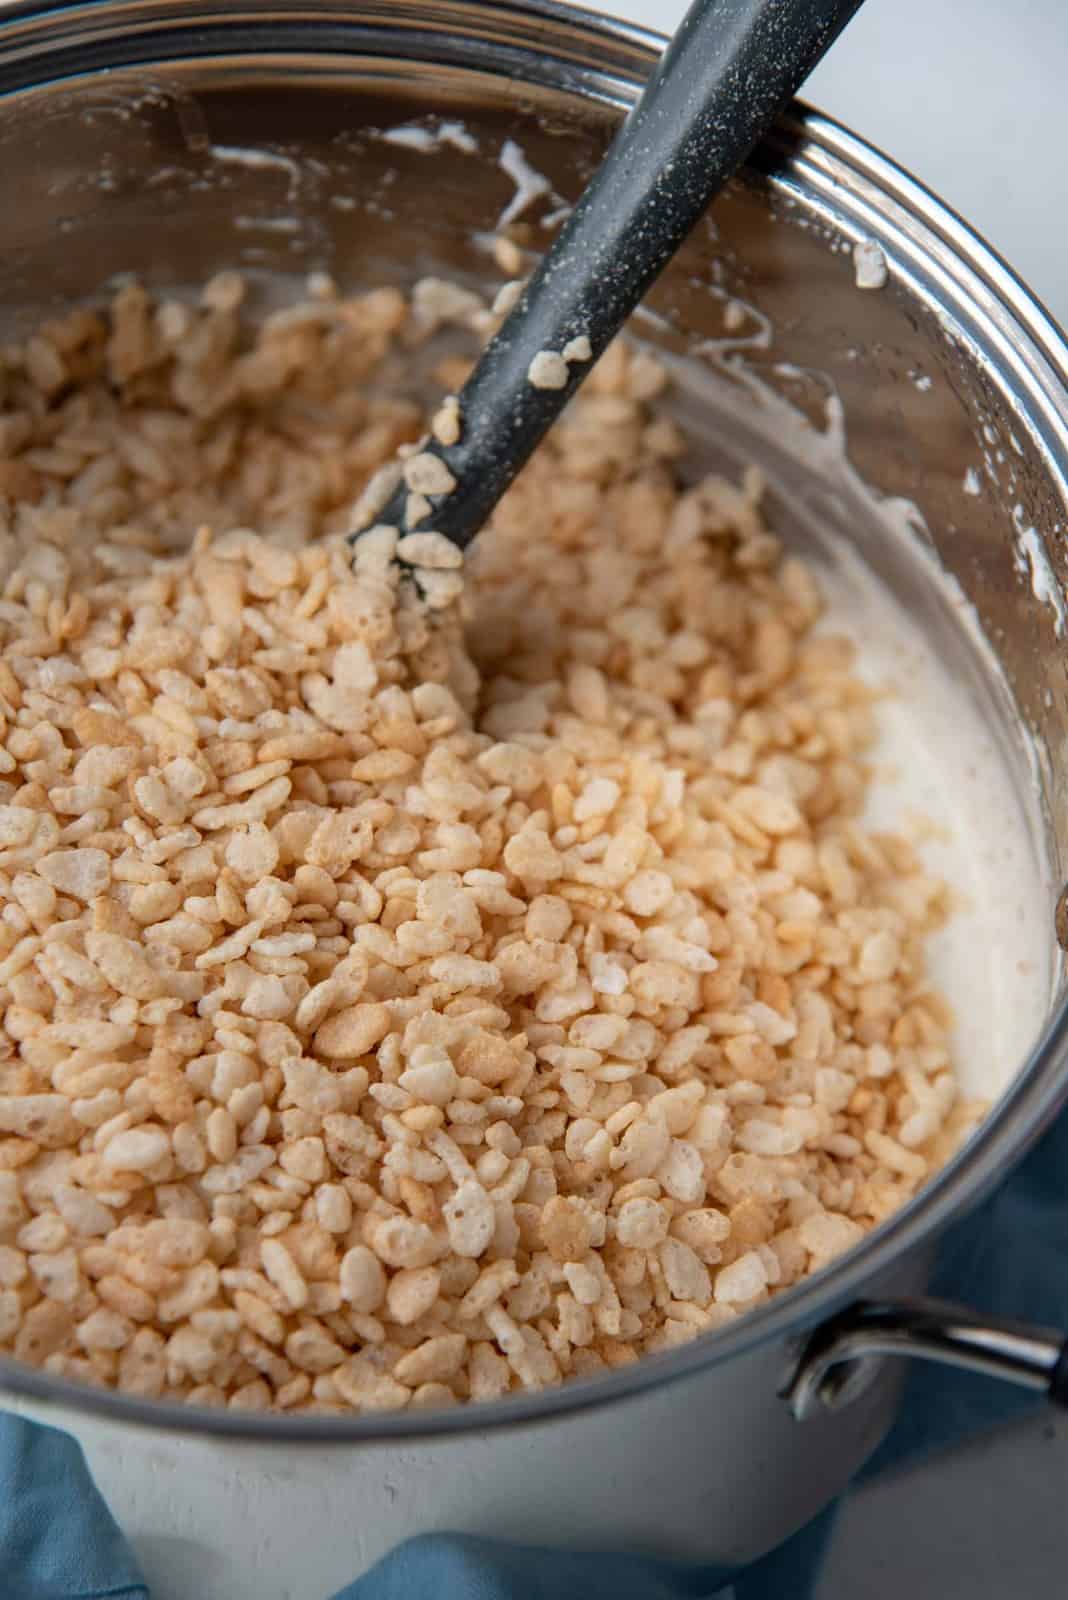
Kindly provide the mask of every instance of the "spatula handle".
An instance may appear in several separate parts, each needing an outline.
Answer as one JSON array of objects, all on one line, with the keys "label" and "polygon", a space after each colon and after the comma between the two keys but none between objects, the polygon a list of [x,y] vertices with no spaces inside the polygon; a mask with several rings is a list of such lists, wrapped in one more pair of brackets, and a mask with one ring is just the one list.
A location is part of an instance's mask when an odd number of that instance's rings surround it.
[{"label": "spatula handle", "polygon": [[[411,525],[405,522],[405,495],[399,492],[375,519],[404,529],[435,528],[464,549],[591,368],[729,177],[733,174],[860,5],[861,0],[695,0],[602,163],[512,311],[482,355],[459,396],[463,431],[459,443],[446,447],[432,441],[427,448],[446,463],[456,483],[447,495],[430,496],[431,512]],[[569,360],[561,387],[540,387],[531,381],[532,364],[542,351],[560,355],[573,340],[589,340],[590,358]]]}]

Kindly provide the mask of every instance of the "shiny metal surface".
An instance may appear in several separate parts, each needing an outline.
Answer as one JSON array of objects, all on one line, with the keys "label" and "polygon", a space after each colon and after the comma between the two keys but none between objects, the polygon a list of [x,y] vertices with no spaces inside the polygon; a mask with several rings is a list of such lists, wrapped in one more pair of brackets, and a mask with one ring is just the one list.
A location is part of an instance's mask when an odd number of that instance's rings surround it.
[{"label": "shiny metal surface", "polygon": [[[514,138],[564,201],[575,198],[652,59],[651,36],[556,4],[518,5],[502,0],[323,0],[307,6],[121,0],[71,6],[10,6],[0,14],[0,169],[19,197],[2,222],[0,318],[11,331],[133,269],[150,284],[183,284],[237,263],[264,277],[327,268],[343,285],[411,280],[430,270],[485,281],[488,261],[476,235],[492,228],[514,189],[494,160],[504,138]],[[820,423],[829,390],[842,400],[854,466],[883,494],[918,500],[930,531],[930,551],[973,604],[1004,677],[923,578],[922,561],[886,544],[884,526],[822,482],[805,483],[806,508],[857,548],[919,614],[984,707],[1030,808],[1038,785],[1047,831],[1037,842],[1062,874],[1068,853],[1068,680],[1053,617],[1021,571],[1016,528],[1068,526],[1068,353],[1060,336],[1007,269],[929,195],[843,129],[797,107],[698,231],[650,298],[665,349],[687,358],[708,340],[729,342],[738,366]],[[659,1412],[665,1439],[678,1419],[673,1380],[698,1379],[705,1418],[736,1385],[753,1385],[748,1405],[781,1459],[781,1478],[810,1470],[815,1441],[779,1429],[773,1390],[811,1328],[858,1297],[922,1290],[925,1254],[938,1229],[992,1186],[1064,1102],[1068,1019],[1061,996],[1034,1051],[975,1139],[914,1202],[836,1266],[719,1333],[609,1376],[465,1411],[344,1418],[198,1412],[87,1389],[4,1361],[0,1381],[20,1393],[158,1427],[280,1441],[361,1442],[489,1436],[508,1422],[538,1424],[624,1399]],[[882,1383],[820,1429],[818,1449],[841,1483],[890,1421],[894,1386]],[[382,142],[380,129],[430,115],[461,117],[479,136],[480,157],[445,147],[432,155]],[[861,237],[879,241],[888,258],[889,285],[876,295],[856,288],[849,249]],[[731,300],[754,305],[774,330],[766,346],[730,330]],[[1057,578],[1068,578],[1067,544],[1058,538],[1048,549]],[[1053,932],[1053,885],[1037,911]],[[983,476],[982,496],[965,491],[968,470]],[[1019,714],[1039,756],[1032,769]],[[752,448],[742,421],[733,449]],[[732,454],[726,431],[708,446]]]},{"label": "shiny metal surface", "polygon": [[1043,1393],[1048,1393],[1062,1357],[1066,1337],[1059,1332],[982,1318],[956,1306],[931,1300],[883,1305],[873,1304],[854,1307],[816,1332],[783,1393],[793,1413],[802,1422],[850,1403],[856,1384],[864,1380],[864,1366],[875,1357],[894,1356],[926,1360],[973,1371]]}]

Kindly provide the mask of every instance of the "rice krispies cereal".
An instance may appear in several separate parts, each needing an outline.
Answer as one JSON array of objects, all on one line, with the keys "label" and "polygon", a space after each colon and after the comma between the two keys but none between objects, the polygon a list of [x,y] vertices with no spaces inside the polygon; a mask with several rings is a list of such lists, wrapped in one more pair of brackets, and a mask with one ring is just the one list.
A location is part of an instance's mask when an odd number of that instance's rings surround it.
[{"label": "rice krispies cereal", "polygon": [[[206,287],[196,308],[124,286],[107,314],[80,309],[3,353],[0,433],[0,1350],[54,1372],[142,1395],[239,1408],[363,1412],[484,1400],[625,1364],[728,1322],[846,1251],[907,1198],[975,1119],[954,1088],[946,1004],[924,979],[924,942],[948,898],[906,841],[861,826],[874,703],[843,640],[812,632],[822,608],[813,578],[763,524],[758,476],[678,487],[678,431],[654,404],[664,376],[648,355],[616,345],[479,538],[465,579],[443,540],[377,528],[353,557],[342,536],[397,482],[396,450],[411,494],[436,492],[418,449],[421,415],[374,387],[389,351],[453,316],[485,329],[490,313],[440,283],[342,298],[330,288],[242,333],[243,280],[227,272]],[[460,408],[439,398],[431,408],[437,437],[459,437]]]}]

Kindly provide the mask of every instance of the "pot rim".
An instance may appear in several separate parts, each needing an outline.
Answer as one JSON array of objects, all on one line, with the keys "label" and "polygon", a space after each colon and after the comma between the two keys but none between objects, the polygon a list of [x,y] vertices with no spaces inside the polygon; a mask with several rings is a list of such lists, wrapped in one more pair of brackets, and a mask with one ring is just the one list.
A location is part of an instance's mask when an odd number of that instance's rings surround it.
[{"label": "pot rim", "polygon": [[[865,1283],[984,1198],[1068,1100],[1068,996],[1061,995],[1013,1081],[964,1147],[911,1201],[837,1262],[732,1324],[603,1376],[570,1381],[555,1389],[433,1413],[403,1412],[347,1417],[235,1412],[143,1399],[65,1379],[0,1356],[0,1387],[32,1400],[64,1405],[121,1423],[237,1439],[336,1445],[434,1439],[552,1420],[639,1395],[779,1340],[798,1348],[813,1326],[861,1294]],[[280,0],[240,0],[223,8],[171,0],[22,0],[0,13],[0,95],[45,86],[82,49],[85,74],[149,63],[146,44],[129,27],[143,14],[168,61],[219,56],[236,50],[242,22],[276,13],[283,32],[309,30],[326,17],[354,34],[376,30],[398,39],[394,22],[406,29],[448,22],[434,40],[456,41],[457,65],[471,65],[469,46],[478,43],[481,70],[491,70],[506,47],[513,77],[517,49],[552,63],[550,30],[567,39],[570,70],[557,90],[602,98],[622,109],[640,93],[642,78],[667,40],[657,32],[558,0],[323,0],[296,13]],[[1050,468],[1068,486],[1068,342],[1054,321],[1008,265],[974,230],[894,161],[831,118],[795,102],[751,163],[833,207],[836,222],[893,241],[896,268],[900,247],[906,271],[932,264],[949,282],[954,311],[972,314],[977,357],[1011,374],[1030,405],[1023,423],[1039,433]],[[339,54],[335,35],[307,41],[305,55]],[[506,45],[478,39],[489,21],[506,36]]]}]

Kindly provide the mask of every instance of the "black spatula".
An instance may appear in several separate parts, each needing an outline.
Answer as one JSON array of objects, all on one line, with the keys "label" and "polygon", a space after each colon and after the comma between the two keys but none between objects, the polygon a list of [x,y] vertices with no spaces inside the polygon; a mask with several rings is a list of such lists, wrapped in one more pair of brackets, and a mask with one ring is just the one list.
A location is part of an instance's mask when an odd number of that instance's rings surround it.
[{"label": "black spatula", "polygon": [[464,550],[584,378],[706,209],[860,6],[862,0],[696,0],[572,214],[473,370],[459,396],[460,438],[452,445],[429,439],[423,450],[449,469],[445,474],[424,460],[421,477],[453,486],[415,498],[413,520],[408,487],[402,484],[374,519],[406,533],[435,529]]}]

